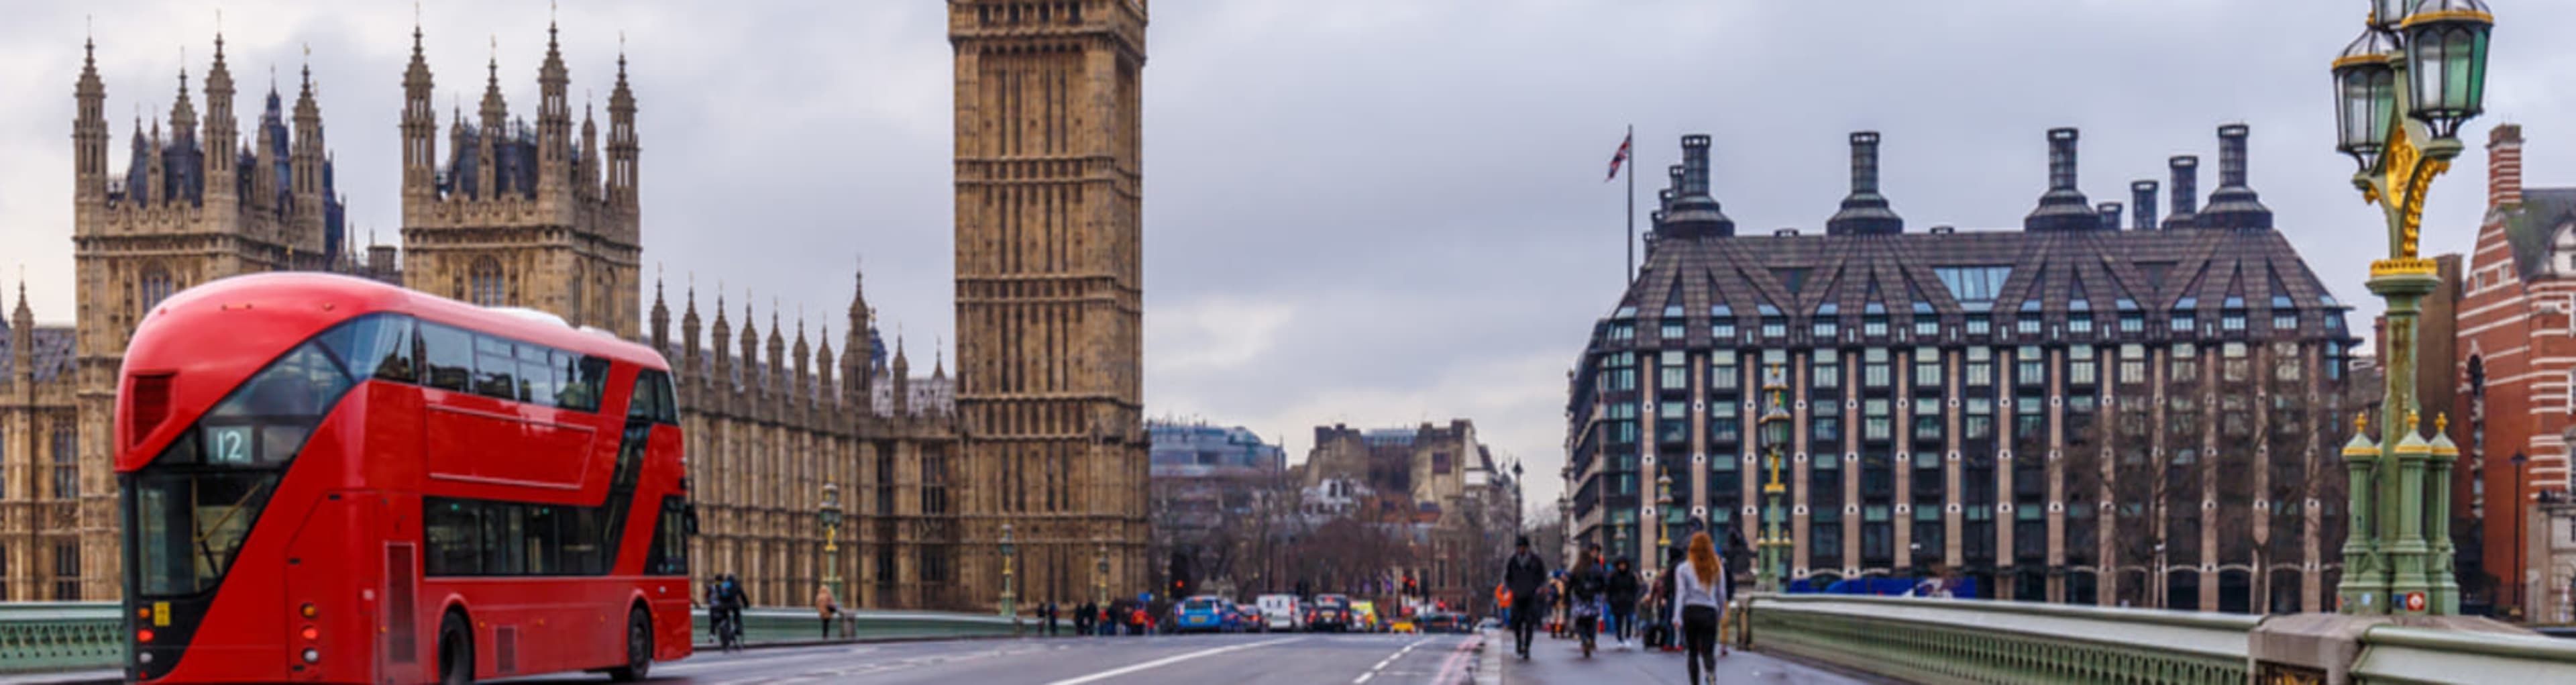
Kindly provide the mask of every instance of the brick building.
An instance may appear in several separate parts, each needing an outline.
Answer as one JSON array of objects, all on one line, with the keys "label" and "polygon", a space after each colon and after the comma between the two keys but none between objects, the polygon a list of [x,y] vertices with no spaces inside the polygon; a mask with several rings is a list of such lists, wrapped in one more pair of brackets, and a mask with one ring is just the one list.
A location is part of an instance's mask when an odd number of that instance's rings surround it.
[{"label": "brick building", "polygon": [[2566,508],[2541,506],[2565,498],[2569,487],[2569,443],[2576,424],[2576,336],[2576,188],[2524,188],[2521,125],[2504,124],[2490,132],[2487,205],[2466,270],[2457,276],[2457,329],[2450,377],[2440,380],[2456,387],[2454,438],[2463,451],[2455,494],[2455,515],[2474,520],[2483,551],[2481,585],[2495,585],[2494,605],[2527,616],[2560,615],[2575,568],[2551,568],[2547,531],[2568,524],[2543,520],[2543,511],[2566,512]]}]

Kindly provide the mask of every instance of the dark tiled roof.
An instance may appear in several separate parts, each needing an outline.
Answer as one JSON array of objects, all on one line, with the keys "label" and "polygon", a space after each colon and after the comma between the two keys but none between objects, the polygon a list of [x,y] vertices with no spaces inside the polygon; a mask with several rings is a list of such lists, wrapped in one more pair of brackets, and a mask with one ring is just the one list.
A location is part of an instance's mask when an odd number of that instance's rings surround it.
[{"label": "dark tiled roof", "polygon": [[[59,378],[68,378],[76,368],[75,331],[72,327],[38,327],[32,331],[33,345],[31,362],[37,382],[47,382]],[[19,371],[14,366],[16,357],[15,336],[7,334],[8,328],[0,324],[0,377],[15,378]]]},{"label": "dark tiled roof", "polygon": [[2528,280],[2546,267],[2551,239],[2561,229],[2576,223],[2576,188],[2556,188],[2552,189],[2525,189],[2523,204],[2505,217],[2505,229],[2519,275]]},{"label": "dark tiled roof", "polygon": [[[2079,298],[2094,315],[2098,329],[2109,330],[2122,299],[2156,319],[2149,332],[2165,331],[2161,315],[2184,301],[2213,323],[2232,296],[2251,319],[2270,315],[2275,294],[2287,297],[2290,307],[2305,312],[2344,311],[2279,232],[2264,230],[2191,230],[2047,232],[2008,231],[1871,235],[1742,236],[1657,240],[1642,274],[1621,300],[1641,321],[1659,318],[1676,295],[1689,326],[1689,347],[1709,346],[1711,307],[1722,306],[1747,330],[1760,324],[1764,305],[1775,307],[1799,338],[1824,305],[1833,304],[1833,315],[1848,326],[1860,323],[1872,302],[1881,305],[1892,327],[1909,323],[1919,301],[1947,320],[1973,312],[1993,311],[1995,341],[2019,340],[2003,333],[2032,300],[2049,322],[2062,322]],[[2008,268],[1989,303],[1963,303],[1942,278],[1943,270],[1960,267]]]}]

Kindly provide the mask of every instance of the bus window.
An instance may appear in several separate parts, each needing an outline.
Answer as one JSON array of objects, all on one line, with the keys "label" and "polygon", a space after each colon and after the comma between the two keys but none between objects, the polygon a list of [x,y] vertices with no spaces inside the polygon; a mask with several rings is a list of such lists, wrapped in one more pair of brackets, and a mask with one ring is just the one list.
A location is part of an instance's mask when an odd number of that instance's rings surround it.
[{"label": "bus window", "polygon": [[413,346],[413,321],[407,317],[388,315],[378,315],[359,318],[323,334],[317,338],[328,350],[346,364],[351,377],[357,379],[373,378],[408,383],[418,383]]},{"label": "bus window", "polygon": [[534,575],[562,575],[568,572],[561,563],[563,535],[562,528],[566,524],[567,518],[561,514],[562,508],[541,504],[528,506],[526,522],[525,564],[527,573]]},{"label": "bus window", "polygon": [[518,575],[523,573],[522,556],[525,544],[523,507],[517,503],[484,502],[482,519],[484,532],[482,548],[484,555],[482,569],[483,575]]},{"label": "bus window", "polygon": [[630,403],[629,418],[673,425],[677,425],[676,404],[668,373],[658,370],[647,369],[639,372]]},{"label": "bus window", "polygon": [[536,345],[518,344],[516,348],[518,380],[522,388],[521,397],[529,403],[551,407],[559,405],[554,372],[550,365],[552,350]]},{"label": "bus window", "polygon": [[517,368],[513,341],[495,336],[477,334],[473,336],[474,364],[474,393],[494,398],[515,401],[525,401],[515,380]]},{"label": "bus window", "polygon": [[207,464],[274,466],[284,464],[292,458],[321,416],[327,412],[352,382],[318,345],[307,343],[279,358],[211,410],[201,422],[205,435]]},{"label": "bus window", "polygon": [[687,529],[684,520],[687,510],[686,499],[680,496],[665,496],[661,505],[644,571],[647,575],[687,575],[689,571]]},{"label": "bus window", "polygon": [[473,336],[461,329],[425,322],[418,327],[422,344],[422,363],[427,372],[427,383],[430,387],[457,392],[468,392],[472,390],[471,377],[473,366]]},{"label": "bus window", "polygon": [[426,574],[432,576],[468,576],[481,574],[483,570],[481,565],[479,507],[470,502],[458,501],[441,501],[433,498],[424,509],[423,533],[427,553],[424,561]]}]

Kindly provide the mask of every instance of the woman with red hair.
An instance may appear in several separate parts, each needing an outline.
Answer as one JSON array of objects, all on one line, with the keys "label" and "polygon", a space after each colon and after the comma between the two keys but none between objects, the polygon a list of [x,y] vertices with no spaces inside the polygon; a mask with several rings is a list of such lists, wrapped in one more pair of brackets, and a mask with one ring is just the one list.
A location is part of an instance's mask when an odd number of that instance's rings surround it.
[{"label": "woman with red hair", "polygon": [[1715,652],[1721,609],[1727,602],[1727,580],[1724,566],[1716,554],[1712,538],[1704,531],[1691,536],[1686,559],[1672,574],[1672,622],[1677,625],[1687,650],[1688,684],[1697,685],[1713,681],[1715,677]]}]

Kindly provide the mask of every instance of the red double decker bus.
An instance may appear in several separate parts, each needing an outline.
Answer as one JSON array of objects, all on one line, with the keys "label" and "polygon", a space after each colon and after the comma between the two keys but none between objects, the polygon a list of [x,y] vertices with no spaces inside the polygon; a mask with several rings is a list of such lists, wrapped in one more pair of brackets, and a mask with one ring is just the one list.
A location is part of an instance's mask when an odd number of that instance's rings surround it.
[{"label": "red double decker bus", "polygon": [[120,372],[114,429],[125,536],[126,671],[131,680],[153,682],[447,683],[560,671],[601,671],[621,680],[642,679],[653,663],[691,654],[687,538],[693,526],[677,412],[666,360],[648,348],[538,314],[493,310],[354,278],[322,274],[264,274],[223,279],[171,296],[137,326]]}]

